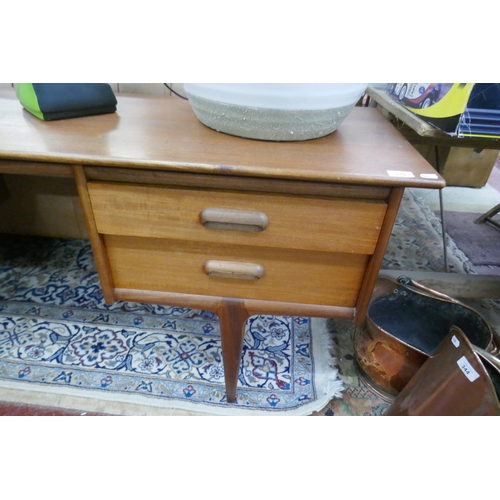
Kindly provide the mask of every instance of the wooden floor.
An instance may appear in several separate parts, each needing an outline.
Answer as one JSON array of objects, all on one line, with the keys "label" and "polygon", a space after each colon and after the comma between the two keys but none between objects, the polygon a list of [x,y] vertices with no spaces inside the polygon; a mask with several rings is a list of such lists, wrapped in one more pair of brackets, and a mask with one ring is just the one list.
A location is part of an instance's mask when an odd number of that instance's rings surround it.
[{"label": "wooden floor", "polygon": [[6,402],[0,402],[0,416],[106,416],[105,414],[85,412],[67,409],[56,408],[34,405],[19,404]]}]

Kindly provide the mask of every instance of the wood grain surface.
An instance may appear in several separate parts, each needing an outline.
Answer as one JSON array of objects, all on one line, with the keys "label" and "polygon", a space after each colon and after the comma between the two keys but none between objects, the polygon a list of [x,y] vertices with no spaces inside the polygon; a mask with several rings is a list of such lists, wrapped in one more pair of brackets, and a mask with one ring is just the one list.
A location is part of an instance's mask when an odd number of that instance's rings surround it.
[{"label": "wood grain surface", "polygon": [[[190,294],[240,298],[350,307],[355,305],[361,283],[369,257],[364,255],[280,249],[264,249],[256,247],[160,239],[137,238],[118,236],[105,236],[104,239],[115,287]],[[249,263],[261,266],[266,270],[264,276],[257,280],[241,280],[208,276],[203,269],[208,260]]]},{"label": "wood grain surface", "polygon": [[[264,194],[214,190],[176,189],[161,187],[89,182],[88,187],[98,231],[105,234],[177,239],[280,248],[289,248],[369,254],[373,253],[384,217],[387,205],[380,201],[364,201]],[[199,219],[204,209],[214,208],[262,212],[268,217],[269,225],[265,230],[257,232],[237,231],[204,227]]]},{"label": "wood grain surface", "polygon": [[[434,170],[376,109],[356,107],[335,132],[323,138],[299,142],[273,142],[244,139],[217,132],[203,125],[195,116],[188,102],[174,97],[168,98],[118,95],[117,113],[48,122],[40,120],[26,111],[12,94],[0,93],[0,159],[138,168],[248,176],[376,185],[401,185],[419,187],[444,187],[443,178],[423,179],[420,174],[435,174]],[[390,176],[387,171],[408,171],[413,177]]]}]

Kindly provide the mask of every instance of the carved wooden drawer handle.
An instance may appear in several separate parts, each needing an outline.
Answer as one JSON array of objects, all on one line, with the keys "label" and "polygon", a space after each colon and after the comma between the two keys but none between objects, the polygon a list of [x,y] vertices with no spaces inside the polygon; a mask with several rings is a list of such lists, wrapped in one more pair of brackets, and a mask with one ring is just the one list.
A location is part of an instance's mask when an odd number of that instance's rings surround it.
[{"label": "carved wooden drawer handle", "polygon": [[264,268],[260,265],[251,263],[235,262],[225,261],[209,260],[204,265],[204,271],[207,275],[215,277],[231,278],[249,280],[257,280],[263,277],[265,273]]},{"label": "carved wooden drawer handle", "polygon": [[268,218],[264,213],[251,211],[223,209],[213,208],[207,208],[201,212],[200,219],[203,226],[210,228],[245,231],[259,232],[267,228],[268,224]]}]

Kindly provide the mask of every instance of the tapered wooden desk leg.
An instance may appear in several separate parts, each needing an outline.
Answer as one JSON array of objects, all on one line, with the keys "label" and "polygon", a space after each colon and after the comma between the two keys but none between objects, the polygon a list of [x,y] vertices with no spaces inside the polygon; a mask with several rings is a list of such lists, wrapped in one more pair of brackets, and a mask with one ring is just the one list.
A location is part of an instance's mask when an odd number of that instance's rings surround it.
[{"label": "tapered wooden desk leg", "polygon": [[220,322],[221,338],[227,402],[233,403],[235,399],[242,354],[243,343],[246,321],[250,315],[245,306],[244,300],[240,299],[235,299],[223,298],[219,307],[216,311]]}]

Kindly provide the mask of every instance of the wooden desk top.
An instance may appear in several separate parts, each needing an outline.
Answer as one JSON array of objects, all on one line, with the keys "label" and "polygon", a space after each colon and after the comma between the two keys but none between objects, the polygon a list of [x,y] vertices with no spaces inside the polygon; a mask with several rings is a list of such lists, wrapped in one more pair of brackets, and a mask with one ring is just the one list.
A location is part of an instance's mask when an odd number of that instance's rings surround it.
[{"label": "wooden desk top", "polygon": [[[118,96],[117,113],[49,122],[41,121],[22,108],[13,91],[1,91],[0,96],[0,160],[11,160],[146,169],[156,169],[183,172],[271,178],[373,185],[444,188],[445,182],[399,132],[374,108],[355,108],[337,131],[324,138],[301,142],[269,142],[233,137],[210,129],[197,120],[189,103],[176,97]],[[389,175],[388,170],[404,173]]]}]

